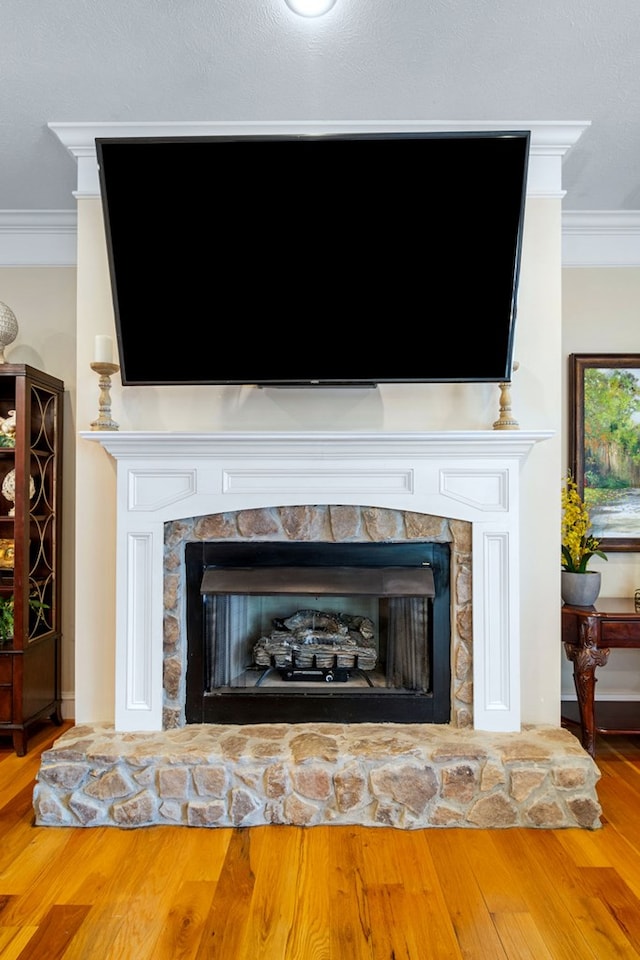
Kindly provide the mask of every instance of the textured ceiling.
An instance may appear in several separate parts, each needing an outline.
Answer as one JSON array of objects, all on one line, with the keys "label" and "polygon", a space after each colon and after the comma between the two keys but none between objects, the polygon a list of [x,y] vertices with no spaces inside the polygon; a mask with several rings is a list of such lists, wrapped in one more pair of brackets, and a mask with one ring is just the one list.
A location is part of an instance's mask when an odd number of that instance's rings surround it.
[{"label": "textured ceiling", "polygon": [[307,19],[294,15],[282,0],[60,0],[56,3],[3,0],[0,4],[0,210],[75,209],[76,163],[47,126],[49,122],[277,120],[454,120],[587,121],[591,123],[563,161],[564,210],[640,210],[640,9],[636,0],[617,0],[612,4],[595,4],[590,0],[541,0],[530,4],[515,0],[342,0],[323,18]]}]

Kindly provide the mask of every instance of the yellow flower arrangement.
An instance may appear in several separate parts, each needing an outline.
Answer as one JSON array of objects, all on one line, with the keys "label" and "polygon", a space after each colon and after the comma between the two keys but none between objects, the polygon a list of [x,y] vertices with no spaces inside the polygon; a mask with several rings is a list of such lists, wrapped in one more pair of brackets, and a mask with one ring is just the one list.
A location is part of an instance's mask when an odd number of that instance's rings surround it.
[{"label": "yellow flower arrangement", "polygon": [[562,507],[563,511],[562,524],[562,569],[569,572],[578,573],[586,573],[588,563],[592,556],[597,556],[605,560],[609,558],[599,549],[600,541],[588,533],[591,527],[590,515],[587,508],[578,491],[577,484],[569,473],[562,494]]}]

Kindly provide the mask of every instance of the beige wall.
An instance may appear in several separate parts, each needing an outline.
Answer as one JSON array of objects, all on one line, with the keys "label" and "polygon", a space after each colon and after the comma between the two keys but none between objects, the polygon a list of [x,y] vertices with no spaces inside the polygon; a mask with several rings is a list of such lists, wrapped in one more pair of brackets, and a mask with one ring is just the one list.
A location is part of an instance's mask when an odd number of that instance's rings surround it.
[{"label": "beige wall", "polygon": [[[560,201],[539,199],[528,202],[516,348],[519,365],[513,388],[513,411],[523,429],[556,431],[554,438],[537,445],[523,469],[522,593],[523,719],[532,722],[557,722],[560,709],[559,613],[560,367]],[[409,431],[490,429],[499,412],[499,389],[491,384],[408,386],[386,386],[367,391],[259,390],[255,388],[218,387],[184,388],[122,387],[116,375],[112,391],[112,414],[122,430],[179,430],[202,431],[266,430],[335,430]],[[114,580],[114,465],[98,445],[79,439],[77,449],[77,501],[76,618],[83,638],[76,651],[76,718],[78,722],[113,718]],[[108,334],[115,339],[100,200],[87,197],[78,201],[78,368],[77,429],[86,431],[97,414],[96,380],[89,368],[96,334]],[[179,318],[140,317],[148,329],[150,343],[161,337],[167,350],[197,350],[199,345],[181,342]],[[388,335],[393,349],[415,349],[417,337],[427,350],[429,332],[413,319],[392,317]],[[461,330],[475,318],[456,318],[454,290],[448,322],[460,322]],[[386,348],[384,325],[380,334],[382,350]]]},{"label": "beige wall", "polygon": [[[570,670],[559,645],[559,490],[567,463],[566,421],[567,413],[566,357],[572,352],[640,352],[640,268],[560,269],[560,203],[537,199],[528,203],[515,356],[520,364],[512,388],[513,412],[523,429],[553,429],[555,437],[536,446],[522,471],[522,570],[521,583],[523,683],[523,719],[555,722],[559,713],[559,691],[573,694]],[[63,608],[63,692],[66,715],[73,715],[72,696],[76,692],[76,720],[113,718],[115,466],[100,447],[76,438],[98,414],[97,378],[90,368],[96,333],[115,336],[99,200],[81,199],[78,204],[77,318],[75,268],[0,268],[0,299],[14,309],[20,325],[19,337],[7,351],[9,359],[43,368],[66,381]],[[113,415],[123,429],[241,430],[245,429],[310,430],[318,429],[381,430],[480,429],[489,428],[498,415],[498,389],[489,385],[410,387],[387,387],[361,395],[306,391],[258,391],[253,388],[122,388],[116,374],[112,393]],[[616,553],[593,565],[602,570],[604,594],[631,594],[640,584],[640,555]],[[599,674],[598,695],[639,688],[634,674],[640,658],[637,651],[614,652],[621,664],[612,663]],[[394,346],[412,342],[417,330],[394,321]],[[180,341],[178,324],[165,340],[167,350],[189,350],[195,347]],[[145,317],[151,341],[164,334],[165,318]]]},{"label": "beige wall", "polygon": [[22,267],[17,268],[1,267],[0,272],[0,300],[12,309],[18,321],[19,331],[16,339],[5,351],[6,359],[13,363],[24,363],[45,371],[61,379],[65,383],[64,414],[62,552],[62,682],[63,712],[66,717],[74,717],[75,605],[75,440],[76,431],[75,410],[76,386],[76,268]]},{"label": "beige wall", "polygon": [[536,446],[522,469],[521,502],[521,597],[522,719],[531,722],[560,722],[560,666],[557,641],[560,625],[560,501],[561,413],[560,409],[561,291],[561,214],[559,201],[541,199],[528,203],[517,331],[516,358],[521,364],[513,379],[513,411],[523,429],[553,429],[554,438]]},{"label": "beige wall", "polygon": [[[621,268],[572,268],[563,270],[563,329],[562,333],[563,373],[562,409],[563,413],[563,475],[568,465],[568,445],[567,432],[568,406],[567,359],[570,353],[640,353],[640,267]],[[602,572],[602,596],[633,596],[635,589],[640,588],[640,554],[611,552],[606,562],[595,558],[589,566]],[[599,670],[597,692],[598,697],[613,696],[622,692],[640,697],[640,651],[613,651],[606,669]],[[570,665],[563,660],[562,671],[562,694],[573,695],[573,683]]]}]

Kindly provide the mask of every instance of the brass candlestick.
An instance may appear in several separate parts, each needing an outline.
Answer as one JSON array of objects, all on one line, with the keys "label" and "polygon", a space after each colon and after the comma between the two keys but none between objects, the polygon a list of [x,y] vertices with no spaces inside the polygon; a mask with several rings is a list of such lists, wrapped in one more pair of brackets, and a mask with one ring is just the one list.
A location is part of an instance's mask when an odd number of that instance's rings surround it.
[{"label": "brass candlestick", "polygon": [[[511,398],[510,387],[511,389],[511,382],[502,382],[499,384],[500,392],[500,406],[499,419],[493,423],[493,430],[514,430],[519,429],[519,424],[517,420],[512,417]],[[514,362],[512,367],[514,374],[519,366],[519,362]]]},{"label": "brass candlestick", "polygon": [[119,424],[112,419],[111,414],[111,400],[110,396],[111,382],[111,375],[119,371],[119,365],[107,362],[92,362],[90,366],[99,376],[99,385],[100,389],[99,404],[99,415],[97,419],[91,423],[91,430],[110,430],[114,431],[119,429]]}]

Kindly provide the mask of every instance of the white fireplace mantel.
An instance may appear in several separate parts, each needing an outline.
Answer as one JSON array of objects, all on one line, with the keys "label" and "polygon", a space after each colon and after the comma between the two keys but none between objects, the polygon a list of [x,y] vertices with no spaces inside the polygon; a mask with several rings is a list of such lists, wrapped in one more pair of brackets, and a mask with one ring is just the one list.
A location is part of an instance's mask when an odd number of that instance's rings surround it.
[{"label": "white fireplace mantel", "polygon": [[520,467],[535,444],[554,435],[547,431],[525,432],[517,430],[414,433],[245,432],[239,433],[132,432],[82,431],[81,438],[101,444],[117,463],[116,682],[115,728],[120,731],[154,731],[162,729],[163,594],[164,524],[176,519],[264,507],[313,504],[366,505],[424,513],[472,522],[473,599],[474,726],[479,730],[512,732],[520,729],[519,500]]}]

